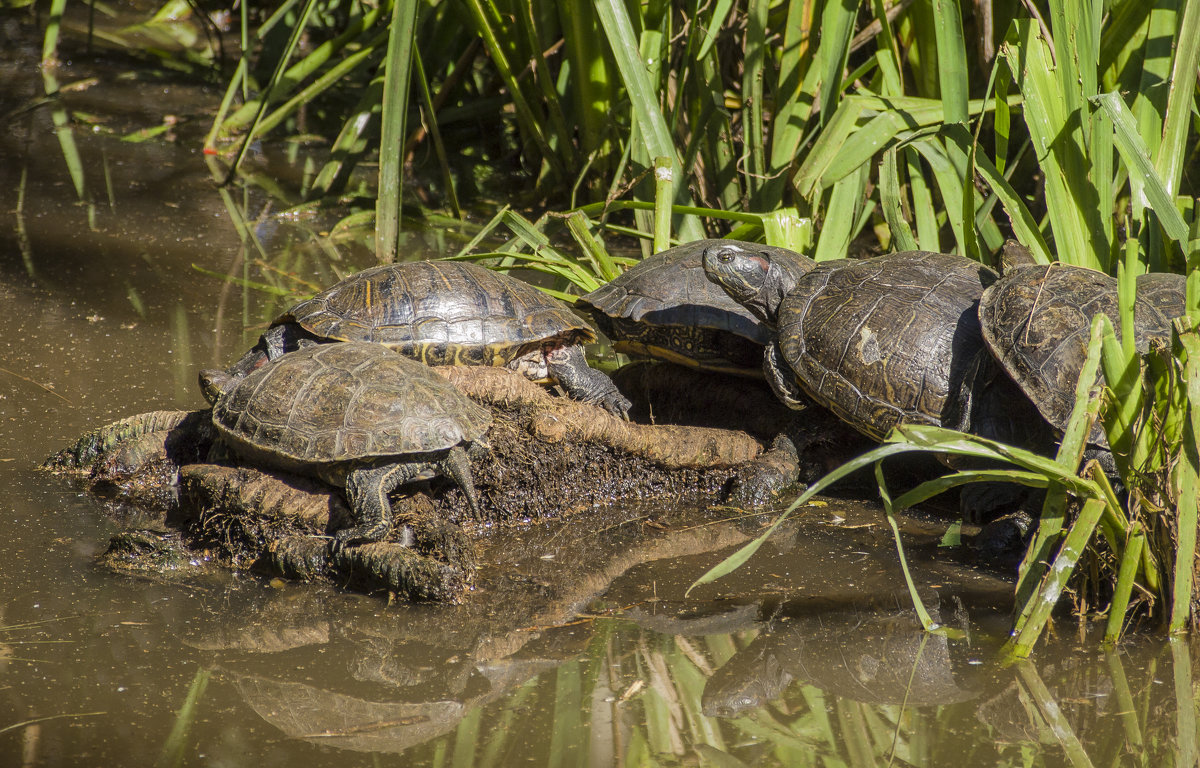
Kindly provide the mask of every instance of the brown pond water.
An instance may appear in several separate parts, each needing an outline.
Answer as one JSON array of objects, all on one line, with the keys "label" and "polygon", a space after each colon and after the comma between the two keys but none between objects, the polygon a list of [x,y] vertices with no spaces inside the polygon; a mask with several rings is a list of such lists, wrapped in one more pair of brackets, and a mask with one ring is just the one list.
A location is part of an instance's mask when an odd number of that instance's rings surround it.
[{"label": "brown pond water", "polygon": [[[255,335],[254,323],[272,313],[262,294],[232,289],[192,267],[235,272],[242,245],[221,193],[211,181],[199,148],[216,92],[148,79],[129,79],[82,60],[57,72],[63,84],[98,75],[99,83],[65,96],[70,109],[100,117],[96,130],[74,129],[92,205],[78,203],[63,160],[35,62],[38,45],[28,29],[0,19],[0,489],[0,766],[143,765],[233,766],[320,765],[884,765],[1052,765],[1196,765],[1196,650],[1186,642],[1144,637],[1103,653],[1065,620],[1030,663],[1003,669],[992,661],[1010,597],[1006,582],[963,566],[935,545],[946,524],[933,518],[906,521],[908,551],[927,602],[947,624],[971,630],[965,641],[922,634],[905,595],[894,548],[878,507],[844,498],[822,500],[767,545],[743,571],[685,599],[686,586],[745,537],[733,525],[694,527],[686,510],[618,506],[579,522],[574,533],[614,550],[587,584],[555,584],[555,559],[575,556],[567,537],[539,527],[506,534],[527,586],[523,603],[407,607],[323,587],[273,583],[248,573],[178,580],[130,578],[97,568],[94,560],[118,525],[108,505],[33,467],[84,431],[135,412],[202,405],[194,383],[198,368],[227,360]],[[226,191],[255,226],[268,254],[316,285],[330,283],[337,270],[304,243],[305,229],[269,215],[267,196],[248,185]],[[161,124],[164,112],[180,116],[172,135],[141,143],[121,142],[120,135]],[[252,161],[273,175],[300,175],[284,158]],[[420,239],[435,256],[441,232]]]}]

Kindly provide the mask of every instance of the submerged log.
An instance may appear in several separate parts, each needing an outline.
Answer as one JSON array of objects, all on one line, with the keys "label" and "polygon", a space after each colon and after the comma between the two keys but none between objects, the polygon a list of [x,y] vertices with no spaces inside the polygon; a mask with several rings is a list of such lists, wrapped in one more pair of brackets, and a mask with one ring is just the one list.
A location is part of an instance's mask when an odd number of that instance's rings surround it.
[{"label": "submerged log", "polygon": [[45,469],[77,476],[94,492],[113,494],[143,510],[156,510],[169,532],[171,551],[156,551],[153,536],[124,545],[110,562],[130,571],[129,560],[141,557],[150,572],[160,563],[202,562],[213,558],[234,568],[257,568],[291,579],[321,580],[368,592],[382,591],[415,600],[456,601],[471,587],[477,567],[476,543],[494,527],[566,518],[617,502],[660,498],[705,505],[718,499],[736,467],[759,456],[763,444],[744,431],[687,425],[648,425],[622,421],[599,408],[552,395],[522,378],[501,369],[449,367],[438,370],[467,394],[491,409],[494,422],[486,438],[491,451],[471,463],[483,518],[473,520],[460,491],[451,483],[431,480],[420,494],[408,487],[392,501],[396,523],[388,540],[331,554],[327,537],[348,522],[348,510],[342,492],[313,479],[237,465],[235,460],[206,461],[222,453],[207,411],[146,413],[127,418],[89,433],[45,462]]}]

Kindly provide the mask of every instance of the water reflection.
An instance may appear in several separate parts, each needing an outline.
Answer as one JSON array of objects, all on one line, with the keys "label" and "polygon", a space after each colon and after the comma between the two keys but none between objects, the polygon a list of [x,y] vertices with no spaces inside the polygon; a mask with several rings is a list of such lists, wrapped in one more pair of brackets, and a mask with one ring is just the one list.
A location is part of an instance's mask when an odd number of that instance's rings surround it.
[{"label": "water reflection", "polygon": [[[382,611],[347,622],[345,597],[320,589],[266,589],[244,584],[202,597],[204,621],[188,621],[182,642],[205,652],[203,666],[212,675],[208,696],[239,700],[238,711],[260,720],[289,741],[355,752],[404,753],[408,764],[500,765],[529,761],[558,765],[668,764],[698,757],[702,764],[751,765],[903,764],[937,766],[968,758],[984,765],[1192,764],[1196,754],[1195,647],[1183,641],[1136,644],[1120,650],[1094,651],[1095,638],[1056,641],[1044,650],[1050,662],[1001,668],[989,662],[991,640],[951,639],[922,632],[914,613],[889,597],[854,607],[831,607],[809,599],[736,604],[666,601],[542,628],[519,645],[481,642],[479,636],[434,637],[422,631],[443,609],[422,616]],[[952,600],[954,620],[976,630],[969,609]],[[199,701],[201,716],[213,702]]]}]

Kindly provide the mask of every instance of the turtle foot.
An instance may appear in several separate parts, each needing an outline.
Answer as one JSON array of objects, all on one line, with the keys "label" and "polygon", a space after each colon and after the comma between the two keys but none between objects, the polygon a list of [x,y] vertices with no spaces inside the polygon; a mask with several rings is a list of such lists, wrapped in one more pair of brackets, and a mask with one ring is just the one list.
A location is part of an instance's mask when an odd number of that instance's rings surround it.
[{"label": "turtle foot", "polygon": [[545,353],[547,369],[551,377],[573,398],[585,403],[596,404],[618,417],[628,421],[628,413],[633,403],[621,393],[609,377],[603,373],[589,367],[582,349],[576,345],[551,349]]},{"label": "turtle foot", "polygon": [[784,489],[796,483],[799,478],[799,461],[796,449],[792,441],[785,436],[779,435],[769,449],[743,466],[734,478],[726,501],[726,505],[745,510],[756,510],[768,504]]},{"label": "turtle foot", "polygon": [[344,529],[334,532],[330,546],[332,554],[337,555],[341,553],[349,546],[373,543],[382,541],[387,535],[391,526],[383,525],[363,525]]}]

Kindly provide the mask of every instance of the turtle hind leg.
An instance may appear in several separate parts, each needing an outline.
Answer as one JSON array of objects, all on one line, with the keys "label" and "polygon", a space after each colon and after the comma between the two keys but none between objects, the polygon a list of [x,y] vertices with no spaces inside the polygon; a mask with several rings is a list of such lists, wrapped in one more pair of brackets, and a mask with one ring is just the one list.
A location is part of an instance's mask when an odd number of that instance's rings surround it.
[{"label": "turtle hind leg", "polygon": [[349,544],[369,543],[383,540],[392,529],[393,515],[388,495],[395,488],[419,476],[425,465],[418,463],[396,463],[350,470],[346,478],[346,495],[355,525],[338,531],[334,534],[333,547],[336,551]]},{"label": "turtle hind leg", "polygon": [[603,373],[588,366],[583,350],[579,345],[555,347],[545,352],[546,363],[550,376],[563,387],[572,398],[585,402],[599,405],[613,414],[627,420],[632,403],[622,395],[610,378]]},{"label": "turtle hind leg", "polygon": [[474,484],[468,453],[462,446],[455,446],[449,450],[446,456],[438,465],[441,473],[455,482],[466,497],[473,516],[475,520],[483,520],[483,515],[477,493]]}]

